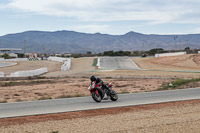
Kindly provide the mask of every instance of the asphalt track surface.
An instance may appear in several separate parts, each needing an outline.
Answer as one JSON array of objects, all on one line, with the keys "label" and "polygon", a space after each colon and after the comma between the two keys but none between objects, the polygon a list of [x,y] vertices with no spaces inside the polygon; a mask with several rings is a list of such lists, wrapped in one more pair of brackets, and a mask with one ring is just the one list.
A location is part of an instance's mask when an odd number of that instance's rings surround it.
[{"label": "asphalt track surface", "polygon": [[141,69],[128,57],[102,57],[104,58],[100,58],[100,64],[99,62],[100,68],[109,69],[126,69],[137,70]]},{"label": "asphalt track surface", "polygon": [[17,63],[4,62],[0,62],[0,67],[6,67],[16,65]]},{"label": "asphalt track surface", "polygon": [[173,90],[161,91],[147,92],[127,94],[120,94],[119,97],[118,101],[114,102],[113,102],[109,100],[105,100],[100,103],[97,103],[93,101],[92,97],[70,98],[59,99],[53,100],[48,100],[36,101],[28,102],[8,103],[0,103],[0,118],[17,117],[21,116],[36,115],[45,114],[56,113],[67,112],[85,110],[97,109],[106,108],[120,107],[127,106],[141,105],[157,103],[169,102],[176,101],[189,100],[196,99],[200,99],[200,88],[193,88],[189,89]]}]

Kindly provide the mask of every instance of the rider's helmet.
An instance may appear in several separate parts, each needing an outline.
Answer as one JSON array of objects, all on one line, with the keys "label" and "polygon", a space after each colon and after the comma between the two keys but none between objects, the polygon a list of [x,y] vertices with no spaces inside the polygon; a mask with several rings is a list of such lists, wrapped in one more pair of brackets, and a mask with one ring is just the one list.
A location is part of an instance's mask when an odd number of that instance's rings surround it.
[{"label": "rider's helmet", "polygon": [[96,81],[96,77],[93,75],[91,76],[90,77],[91,82]]}]

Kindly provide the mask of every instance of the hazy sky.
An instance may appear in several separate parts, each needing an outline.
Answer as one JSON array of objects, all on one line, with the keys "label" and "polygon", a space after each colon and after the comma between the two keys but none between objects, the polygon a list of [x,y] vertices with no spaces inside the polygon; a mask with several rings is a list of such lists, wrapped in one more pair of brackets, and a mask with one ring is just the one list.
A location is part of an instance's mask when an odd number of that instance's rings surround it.
[{"label": "hazy sky", "polygon": [[88,33],[95,33],[97,32],[111,34],[115,35],[124,34],[130,31],[140,32],[146,34],[183,34],[200,33],[200,0],[0,0],[0,35],[4,35],[10,33],[14,33],[26,31],[31,30],[50,31],[65,30],[69,30]]}]

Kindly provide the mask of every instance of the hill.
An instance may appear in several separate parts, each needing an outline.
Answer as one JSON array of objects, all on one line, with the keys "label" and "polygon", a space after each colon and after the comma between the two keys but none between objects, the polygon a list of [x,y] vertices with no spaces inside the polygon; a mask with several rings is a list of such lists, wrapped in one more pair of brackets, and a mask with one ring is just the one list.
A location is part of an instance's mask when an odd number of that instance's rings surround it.
[{"label": "hill", "polygon": [[[43,53],[41,52],[50,53],[81,53],[91,51],[96,53],[111,50],[117,51],[120,50],[149,50],[155,48],[162,48],[167,50],[180,49],[184,49],[185,47],[196,48],[200,48],[200,34],[176,35],[157,35],[150,34],[150,35],[138,33],[132,31],[127,33],[123,35],[113,35],[97,33],[93,34],[82,33],[78,32],[70,31],[57,31],[53,32],[35,31],[28,31],[20,33],[11,34],[0,36],[0,48],[20,48],[24,49],[24,40],[26,40],[26,52],[34,52]],[[175,39],[173,38],[176,36],[178,37]]]}]

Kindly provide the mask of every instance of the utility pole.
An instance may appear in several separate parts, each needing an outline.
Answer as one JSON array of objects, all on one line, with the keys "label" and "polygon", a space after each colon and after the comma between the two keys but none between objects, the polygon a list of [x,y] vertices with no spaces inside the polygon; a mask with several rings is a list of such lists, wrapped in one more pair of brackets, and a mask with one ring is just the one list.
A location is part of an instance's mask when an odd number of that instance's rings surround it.
[{"label": "utility pole", "polygon": [[144,43],[142,43],[142,51],[144,51]]},{"label": "utility pole", "polygon": [[175,44],[175,50],[177,50],[177,46],[176,42],[177,36],[174,36]]},{"label": "utility pole", "polygon": [[42,50],[44,56],[45,54],[45,45],[42,45]]},{"label": "utility pole", "polygon": [[24,40],[24,57],[26,53],[26,40]]}]

